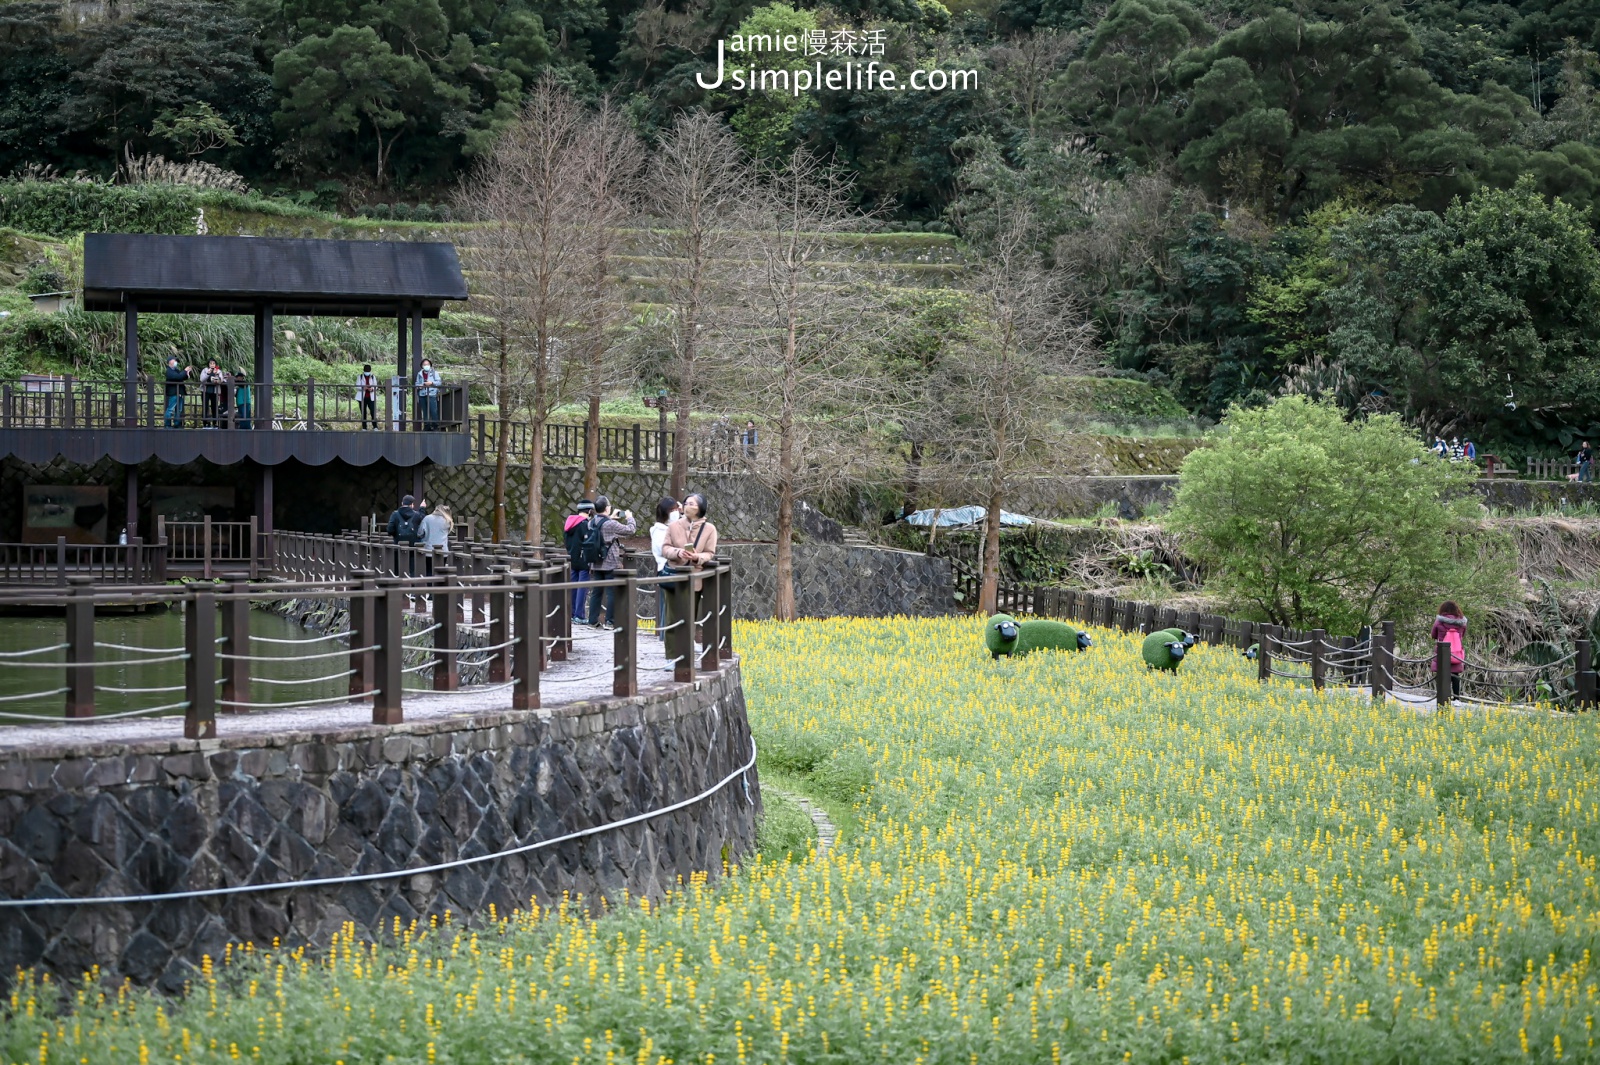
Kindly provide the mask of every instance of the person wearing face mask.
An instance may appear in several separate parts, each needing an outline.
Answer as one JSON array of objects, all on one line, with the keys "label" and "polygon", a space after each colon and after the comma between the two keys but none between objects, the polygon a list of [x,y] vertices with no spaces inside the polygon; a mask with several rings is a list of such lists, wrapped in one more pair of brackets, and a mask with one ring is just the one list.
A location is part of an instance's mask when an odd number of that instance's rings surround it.
[{"label": "person wearing face mask", "polygon": [[[650,530],[651,549],[658,576],[665,576],[673,572],[663,553],[670,526],[682,518],[681,508],[675,499],[669,496],[660,499],[656,508],[656,520]],[[661,585],[656,585],[657,613],[657,634],[659,639],[666,639],[663,629],[665,622],[665,597]]]},{"label": "person wearing face mask", "polygon": [[416,414],[420,429],[424,431],[437,431],[439,427],[439,394],[442,378],[433,367],[430,359],[424,357],[415,378],[416,392]]}]

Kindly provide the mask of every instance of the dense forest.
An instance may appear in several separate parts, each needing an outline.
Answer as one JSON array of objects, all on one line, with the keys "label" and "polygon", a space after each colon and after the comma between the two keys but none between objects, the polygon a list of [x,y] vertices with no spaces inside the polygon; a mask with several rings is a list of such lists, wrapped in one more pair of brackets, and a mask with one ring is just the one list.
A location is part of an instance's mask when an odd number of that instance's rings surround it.
[{"label": "dense forest", "polygon": [[[1578,433],[1600,434],[1600,58],[1600,0],[1345,2],[990,0],[852,0],[815,6],[731,0],[111,0],[0,2],[0,174],[105,176],[154,155],[213,163],[262,191],[315,207],[383,216],[445,201],[547,72],[587,99],[609,93],[648,142],[687,107],[724,114],[747,153],[773,161],[802,145],[850,172],[854,196],[889,228],[956,230],[979,247],[995,202],[1027,201],[1040,224],[1039,251],[1064,272],[1095,321],[1105,370],[1166,386],[1190,411],[1215,418],[1231,403],[1291,392],[1334,397],[1350,409],[1399,410],[1426,431],[1465,431],[1524,450],[1567,447]],[[858,88],[792,95],[702,89],[696,77],[715,71],[718,42],[742,33],[859,34],[878,30],[887,67],[978,70],[978,88],[935,93]],[[859,57],[830,54],[770,61],[839,64]]]}]

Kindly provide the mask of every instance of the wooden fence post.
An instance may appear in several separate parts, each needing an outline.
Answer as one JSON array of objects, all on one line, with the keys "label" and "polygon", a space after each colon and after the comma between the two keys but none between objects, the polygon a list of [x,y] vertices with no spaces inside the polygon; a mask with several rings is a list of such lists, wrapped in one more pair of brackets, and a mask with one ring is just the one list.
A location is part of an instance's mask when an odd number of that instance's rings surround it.
[{"label": "wooden fence post", "polygon": [[379,580],[373,643],[377,646],[373,653],[377,687],[373,699],[373,723],[393,725],[403,722],[403,675],[405,650],[403,621],[408,601],[403,578]]},{"label": "wooden fence post", "polygon": [[441,566],[435,571],[441,582],[433,590],[433,621],[438,627],[434,630],[433,652],[438,661],[432,669],[432,686],[434,691],[456,691],[459,687],[459,670],[457,649],[459,649],[458,608],[460,596],[453,566]]},{"label": "wooden fence post", "polygon": [[1587,639],[1576,640],[1575,672],[1574,683],[1575,702],[1578,706],[1584,708],[1592,707],[1596,699],[1596,675],[1592,668],[1591,651],[1591,641]]},{"label": "wooden fence post", "polygon": [[[488,663],[487,682],[493,684],[505,682],[511,673],[507,667],[510,657],[510,647],[499,647],[510,639],[510,593],[502,589],[488,593],[487,598],[489,615],[488,636],[489,644],[500,648],[491,653]],[[491,579],[497,587],[507,585],[510,581],[510,568],[503,564],[488,566]]]},{"label": "wooden fence post", "polygon": [[241,574],[228,574],[229,583],[223,591],[239,594],[237,598],[230,598],[221,605],[222,634],[227,657],[222,659],[222,713],[239,713],[234,704],[250,702],[250,641],[249,637],[250,603],[245,594],[249,588],[247,579]]},{"label": "wooden fence post", "polygon": [[349,667],[352,671],[348,690],[352,700],[363,697],[377,688],[374,652],[368,649],[376,643],[378,607],[376,572],[370,569],[359,568],[352,571],[351,578],[359,586],[349,596],[350,648]]},{"label": "wooden fence post", "polygon": [[1371,690],[1374,701],[1385,699],[1392,688],[1393,680],[1395,626],[1393,621],[1383,621],[1374,636],[1372,647]]},{"label": "wooden fence post", "polygon": [[626,584],[617,590],[616,610],[622,614],[622,621],[613,634],[614,648],[613,696],[632,696],[638,693],[638,663],[637,642],[638,630],[637,603],[637,577],[630,574],[626,579]]},{"label": "wooden fence post", "polygon": [[1256,632],[1257,659],[1258,665],[1258,680],[1264,682],[1270,679],[1271,673],[1271,660],[1273,637],[1273,626],[1263,623],[1255,626]]},{"label": "wooden fence post", "polygon": [[674,680],[681,683],[692,680],[694,671],[693,654],[694,649],[692,607],[692,594],[689,583],[691,576],[685,572],[658,586],[666,595],[665,614],[666,628],[665,652],[668,660],[674,664]]},{"label": "wooden fence post", "polygon": [[1450,644],[1436,640],[1435,669],[1436,674],[1435,683],[1436,706],[1442,708],[1450,705],[1452,696]]},{"label": "wooden fence post", "polygon": [[1325,685],[1326,669],[1325,650],[1325,630],[1321,628],[1314,628],[1310,634],[1311,650],[1311,677],[1314,689],[1319,691],[1323,689]]},{"label": "wooden fence post", "polygon": [[540,705],[539,674],[543,594],[540,589],[538,571],[524,570],[512,575],[517,589],[510,596],[514,642],[513,649],[513,708],[520,710],[538,709]]},{"label": "wooden fence post", "polygon": [[70,591],[66,606],[66,631],[65,684],[66,688],[65,713],[66,718],[89,718],[95,716],[95,655],[94,624],[95,608],[91,576],[74,574],[69,580]]},{"label": "wooden fence post", "polygon": [[720,639],[719,658],[727,661],[735,656],[731,636],[734,613],[733,597],[732,560],[727,556],[719,556],[714,561],[719,573],[719,599],[720,621],[718,630]]},{"label": "wooden fence post", "polygon": [[184,735],[191,739],[207,739],[216,737],[216,647],[217,611],[214,592],[196,592],[187,605],[185,632],[185,693],[187,702]]},{"label": "wooden fence post", "polygon": [[714,570],[702,570],[699,579],[700,585],[699,594],[693,598],[692,608],[702,644],[698,669],[714,672],[718,667],[717,634],[719,619],[717,615],[717,578]]}]

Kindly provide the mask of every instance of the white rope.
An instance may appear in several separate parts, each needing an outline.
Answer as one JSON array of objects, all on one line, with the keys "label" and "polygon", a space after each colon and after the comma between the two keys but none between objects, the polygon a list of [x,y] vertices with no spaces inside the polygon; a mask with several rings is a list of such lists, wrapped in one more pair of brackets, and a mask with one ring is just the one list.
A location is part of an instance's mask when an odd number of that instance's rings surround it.
[{"label": "white rope", "polygon": [[401,674],[417,672],[442,664],[442,660],[438,658],[433,658],[418,665],[401,670]]},{"label": "white rope", "polygon": [[498,644],[483,646],[465,647],[455,649],[448,653],[455,653],[462,654],[472,652],[490,652],[504,649],[513,645],[519,641],[514,637]]},{"label": "white rope", "polygon": [[755,766],[757,750],[752,736],[750,757],[746,763],[733,771],[716,784],[694,796],[666,806],[602,825],[580,830],[557,837],[486,854],[416,868],[278,883],[241,885],[153,895],[114,896],[72,898],[0,899],[0,908],[19,908],[28,906],[130,904],[158,902],[265,891],[331,886],[394,879],[429,874],[529,852],[650,820],[685,808],[707,799],[735,780],[745,775]]},{"label": "white rope", "polygon": [[402,641],[409,640],[431,633],[442,627],[440,623],[436,623],[428,627],[403,636]]},{"label": "white rope", "polygon": [[10,652],[0,652],[0,658],[14,658],[66,649],[70,646],[67,642],[26,650]]},{"label": "white rope", "polygon": [[0,696],[0,702],[16,702],[39,698],[46,698],[65,693],[70,689],[66,687],[61,687],[54,690],[20,694],[18,695]]},{"label": "white rope", "polygon": [[339,702],[353,702],[367,699],[381,693],[381,689],[353,695],[345,695],[312,699],[298,699],[291,703],[257,703],[223,700],[218,700],[218,705],[249,709],[289,710],[307,706],[322,705]]},{"label": "white rope", "polygon": [[118,643],[95,641],[95,647],[120,650],[158,654],[170,654],[183,652],[185,648],[181,646],[169,648],[155,648],[133,645],[124,645]]},{"label": "white rope", "polygon": [[285,639],[273,638],[251,635],[249,639],[255,642],[290,645],[300,645],[321,642],[328,640],[348,637],[354,634],[354,629],[342,632],[304,639]]},{"label": "white rope", "polygon": [[52,717],[48,718],[32,715],[0,713],[0,717],[15,720],[30,721],[43,726],[64,725],[85,725],[125,718],[148,715],[176,709],[185,709],[190,703],[186,700],[177,703],[85,718]]},{"label": "white rope", "polygon": [[182,685],[162,687],[140,687],[128,688],[97,685],[97,691],[121,694],[136,694],[161,693],[185,690],[186,685]]},{"label": "white rope", "polygon": [[540,684],[552,684],[569,683],[601,677],[614,673],[622,669],[624,667],[614,667],[593,673],[575,677],[553,678],[543,678]]},{"label": "white rope", "polygon": [[339,673],[320,677],[306,678],[274,679],[262,677],[252,678],[255,682],[279,686],[314,683],[345,678],[356,674],[355,668]]},{"label": "white rope", "polygon": [[311,655],[258,656],[250,655],[217,654],[218,659],[266,663],[313,661],[323,659],[341,657],[378,650],[380,645],[375,644],[364,647],[343,649]]}]

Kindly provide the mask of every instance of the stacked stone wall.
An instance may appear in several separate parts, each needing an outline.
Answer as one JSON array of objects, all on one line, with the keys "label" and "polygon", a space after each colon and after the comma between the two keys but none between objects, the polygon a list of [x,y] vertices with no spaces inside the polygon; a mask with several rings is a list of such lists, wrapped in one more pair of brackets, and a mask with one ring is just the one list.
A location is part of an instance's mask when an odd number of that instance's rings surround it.
[{"label": "stacked stone wall", "polygon": [[[708,789],[748,761],[752,746],[737,664],[715,675],[634,698],[566,705],[550,711],[499,712],[386,727],[229,737],[73,747],[34,746],[0,751],[0,897],[139,895],[400,870],[491,853],[665,807]],[[467,919],[577,894],[593,906],[626,893],[654,899],[699,871],[717,872],[752,848],[761,796],[754,769],[702,801],[651,820],[540,850],[445,871],[335,887],[296,889],[172,902],[8,909],[0,921],[0,974],[37,966],[71,980],[98,964],[104,974],[179,991],[205,956],[220,957],[229,942],[322,943],[347,920],[372,935],[449,910]]]}]

